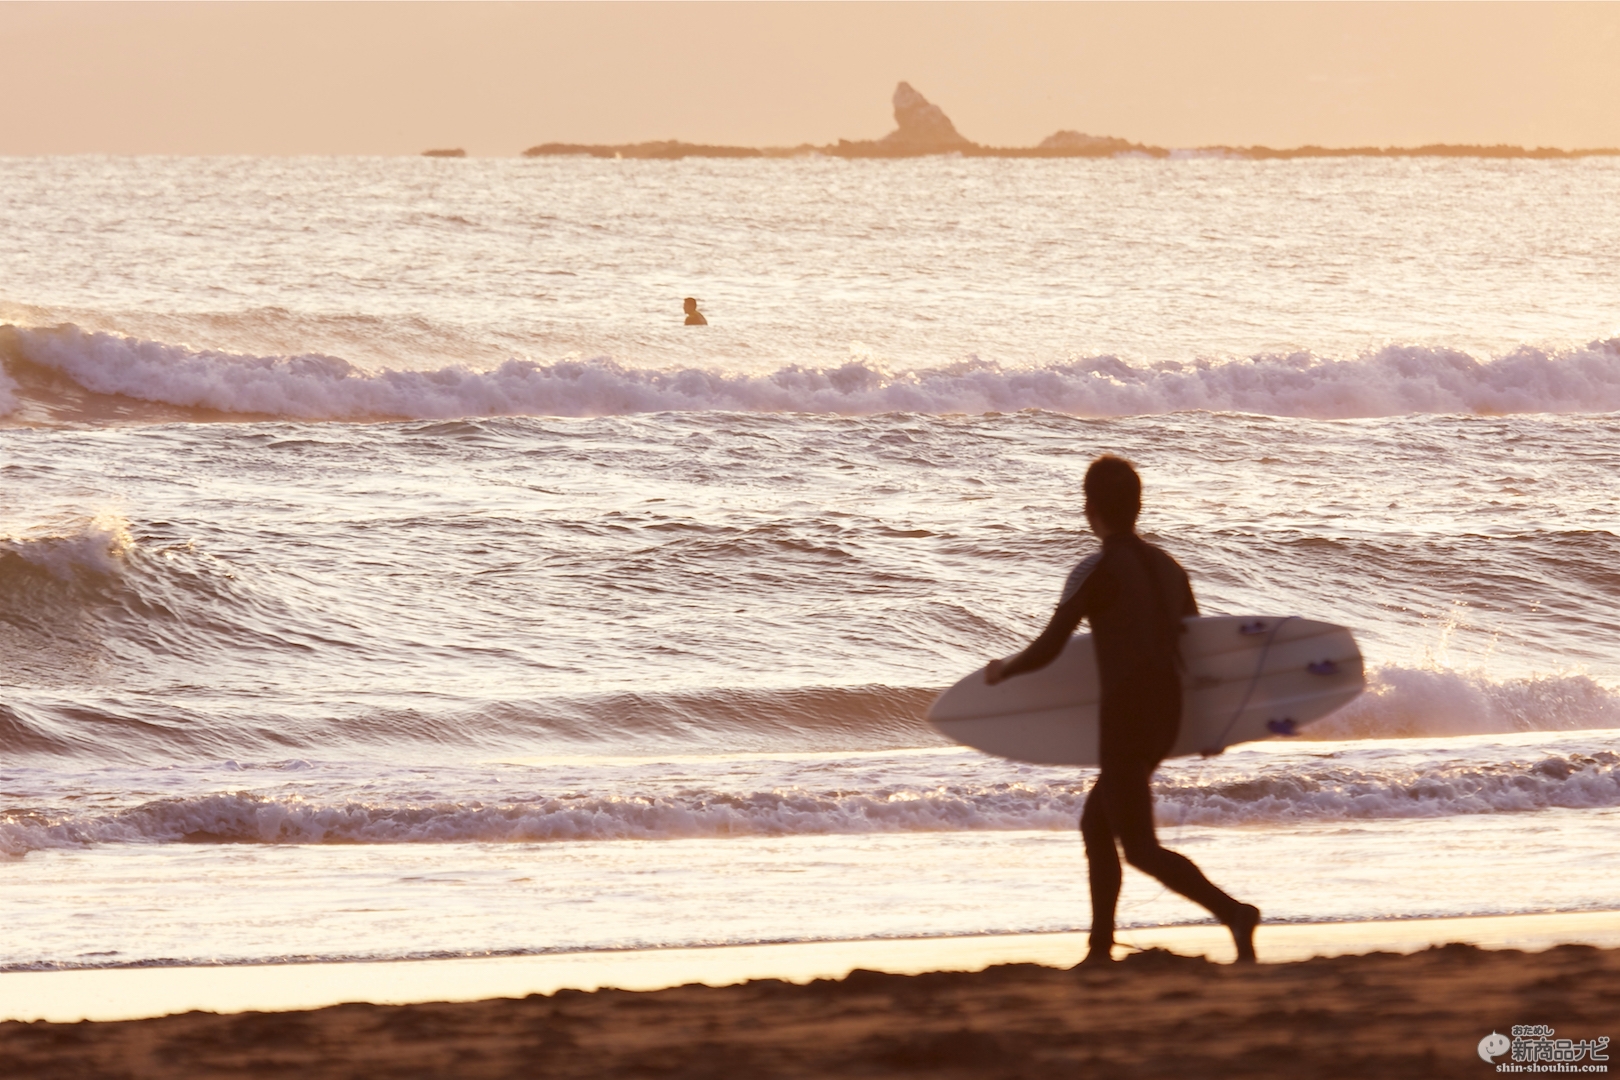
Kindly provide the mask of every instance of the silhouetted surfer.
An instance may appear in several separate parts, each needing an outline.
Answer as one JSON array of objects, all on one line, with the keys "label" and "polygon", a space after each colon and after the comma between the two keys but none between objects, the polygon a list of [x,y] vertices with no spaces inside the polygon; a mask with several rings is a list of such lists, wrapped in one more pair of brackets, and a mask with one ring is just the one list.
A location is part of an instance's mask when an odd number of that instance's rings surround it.
[{"label": "silhouetted surfer", "polygon": [[698,310],[697,300],[689,297],[684,300],[683,305],[686,316],[684,326],[708,326],[706,318]]},{"label": "silhouetted surfer", "polygon": [[1070,574],[1059,604],[1044,632],[1018,656],[989,662],[985,680],[991,684],[1044,667],[1059,655],[1083,618],[1091,623],[1099,677],[1100,772],[1079,820],[1088,863],[1093,914],[1086,964],[1111,960],[1116,908],[1122,880],[1116,838],[1130,863],[1208,910],[1232,931],[1240,963],[1254,961],[1253,935],[1261,915],[1256,907],[1239,902],[1214,886],[1188,858],[1160,846],[1154,830],[1150,777],[1177,739],[1182,705],[1179,650],[1181,618],[1199,613],[1187,576],[1173,558],[1136,535],[1135,524],[1140,509],[1141,482],[1133,466],[1124,459],[1106,455],[1093,462],[1084,479],[1085,514],[1103,549],[1081,561]]}]

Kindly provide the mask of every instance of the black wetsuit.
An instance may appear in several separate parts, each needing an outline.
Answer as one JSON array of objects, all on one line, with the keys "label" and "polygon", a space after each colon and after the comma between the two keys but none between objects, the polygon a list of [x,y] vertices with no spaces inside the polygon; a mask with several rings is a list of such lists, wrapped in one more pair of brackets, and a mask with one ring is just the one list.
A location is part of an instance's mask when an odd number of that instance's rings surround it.
[{"label": "black wetsuit", "polygon": [[1043,667],[1058,655],[1083,618],[1091,623],[1099,676],[1100,774],[1083,808],[1080,824],[1087,855],[1093,911],[1092,947],[1111,946],[1122,873],[1115,842],[1116,837],[1130,863],[1212,912],[1220,921],[1229,923],[1243,905],[1210,883],[1190,860],[1159,845],[1154,829],[1150,777],[1178,736],[1182,701],[1179,654],[1181,618],[1199,613],[1186,573],[1169,555],[1132,533],[1107,536],[1100,551],[1079,563],[1070,575],[1061,600],[1047,628],[1023,653],[1007,662],[1002,671],[1005,677]]}]

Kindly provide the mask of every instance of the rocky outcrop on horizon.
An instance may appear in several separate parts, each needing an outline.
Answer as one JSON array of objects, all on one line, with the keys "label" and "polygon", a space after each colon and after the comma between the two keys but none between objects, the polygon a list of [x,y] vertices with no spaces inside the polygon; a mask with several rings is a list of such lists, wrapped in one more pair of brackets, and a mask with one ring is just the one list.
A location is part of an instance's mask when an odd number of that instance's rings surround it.
[{"label": "rocky outcrop on horizon", "polygon": [[1150,151],[1158,149],[1131,143],[1121,138],[1095,136],[1070,130],[1060,130],[1041,141],[1035,149],[1040,150],[1106,155],[1121,153]]},{"label": "rocky outcrop on horizon", "polygon": [[[1310,146],[1279,150],[1261,146],[1245,147],[1216,146],[1176,151],[1109,136],[1095,136],[1071,130],[1060,130],[1033,147],[1015,148],[984,146],[961,136],[948,116],[905,81],[898,83],[892,99],[897,129],[878,140],[840,141],[833,145],[761,148],[698,144],[669,140],[613,145],[546,143],[523,150],[525,157],[581,155],[603,158],[676,160],[688,157],[723,158],[826,156],[849,158],[905,158],[951,154],[974,157],[1023,158],[1078,157],[1220,157],[1250,159],[1283,159],[1317,157],[1406,157],[1571,158],[1593,156],[1620,156],[1620,149],[1562,150],[1542,147],[1531,150],[1515,146],[1470,146],[1435,144],[1411,149],[1366,147],[1339,149]],[[428,156],[447,156],[456,152],[428,151]]]},{"label": "rocky outcrop on horizon", "polygon": [[835,146],[818,148],[821,153],[844,157],[911,157],[955,153],[970,154],[984,149],[961,135],[940,107],[930,102],[907,82],[900,81],[892,98],[896,130],[877,140],[850,141],[841,139]]},{"label": "rocky outcrop on horizon", "polygon": [[1117,138],[1092,136],[1070,131],[1059,131],[1036,147],[1006,148],[981,145],[962,136],[945,112],[904,80],[897,85],[892,99],[896,129],[878,140],[840,140],[832,145],[759,148],[690,143],[678,140],[663,140],[629,144],[544,143],[525,149],[523,157],[580,155],[604,158],[675,160],[688,157],[723,158],[811,156],[816,155],[850,158],[904,158],[950,154],[985,157],[1104,157],[1124,153],[1166,157],[1170,151]]},{"label": "rocky outcrop on horizon", "polygon": [[952,122],[938,105],[931,103],[907,82],[901,81],[897,86],[892,99],[896,130],[883,137],[880,142],[889,146],[936,152],[946,152],[975,144],[959,134]]}]

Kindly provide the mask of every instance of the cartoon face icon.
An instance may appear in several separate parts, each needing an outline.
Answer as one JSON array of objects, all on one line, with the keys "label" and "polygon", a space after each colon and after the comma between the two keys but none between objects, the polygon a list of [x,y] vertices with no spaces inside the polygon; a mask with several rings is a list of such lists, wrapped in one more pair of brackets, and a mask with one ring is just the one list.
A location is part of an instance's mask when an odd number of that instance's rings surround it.
[{"label": "cartoon face icon", "polygon": [[1483,1038],[1478,1045],[1478,1053],[1482,1060],[1491,1063],[1495,1057],[1506,1053],[1511,1047],[1511,1041],[1509,1036],[1494,1032]]}]

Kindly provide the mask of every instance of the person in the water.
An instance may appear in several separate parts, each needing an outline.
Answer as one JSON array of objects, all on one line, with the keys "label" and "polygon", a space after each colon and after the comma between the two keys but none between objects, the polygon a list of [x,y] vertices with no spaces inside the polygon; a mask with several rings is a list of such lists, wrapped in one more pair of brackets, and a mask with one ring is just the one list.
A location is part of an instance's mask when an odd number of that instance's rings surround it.
[{"label": "person in the water", "polygon": [[684,326],[708,326],[706,318],[698,310],[698,304],[696,298],[686,297],[683,304],[686,316]]},{"label": "person in the water", "polygon": [[1211,883],[1192,861],[1159,845],[1154,826],[1150,778],[1177,739],[1182,705],[1179,642],[1183,617],[1199,613],[1187,575],[1171,556],[1140,538],[1134,529],[1141,505],[1141,481],[1132,464],[1121,458],[1103,455],[1091,464],[1084,479],[1085,515],[1103,548],[1080,562],[1069,575],[1062,597],[1046,629],[1021,654],[989,663],[985,677],[990,685],[1045,666],[1058,656],[1083,618],[1090,621],[1099,677],[1100,774],[1083,807],[1080,823],[1088,864],[1093,914],[1086,965],[1112,960],[1116,907],[1123,877],[1115,839],[1129,863],[1212,912],[1233,934],[1239,962],[1254,962],[1253,935],[1261,917],[1257,907],[1237,901]]}]

